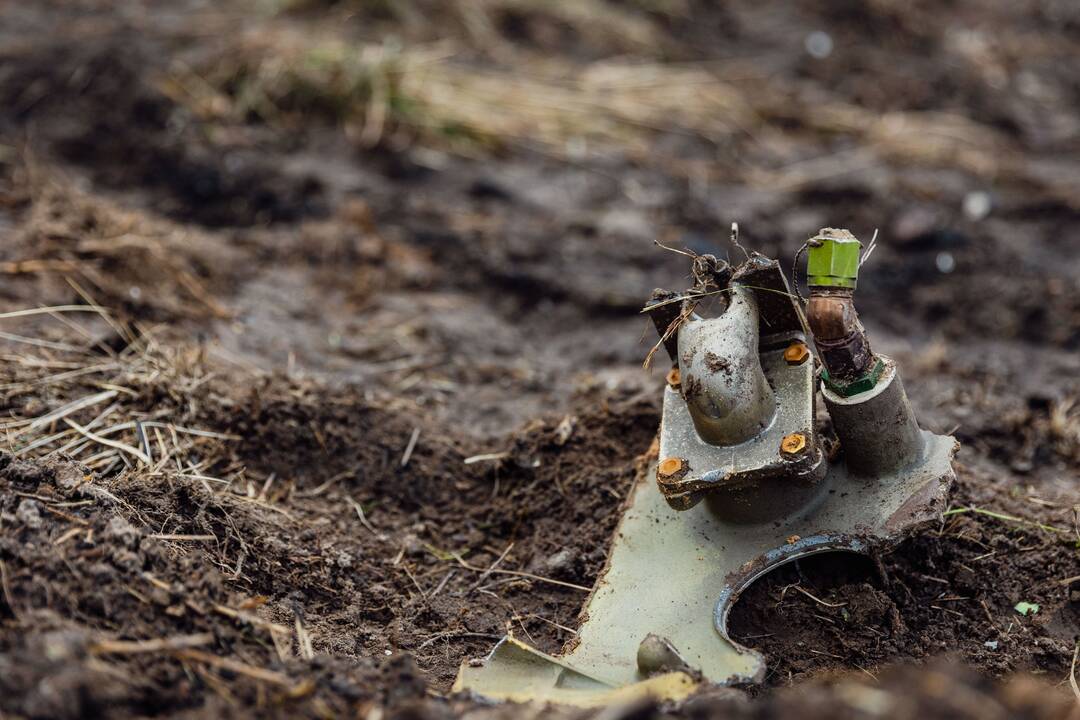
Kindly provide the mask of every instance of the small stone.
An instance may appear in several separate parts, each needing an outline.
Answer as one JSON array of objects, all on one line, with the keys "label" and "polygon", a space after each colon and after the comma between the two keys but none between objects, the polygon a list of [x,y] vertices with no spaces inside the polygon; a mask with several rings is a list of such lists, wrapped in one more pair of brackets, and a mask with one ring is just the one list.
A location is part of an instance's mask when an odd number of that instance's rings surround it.
[{"label": "small stone", "polygon": [[402,539],[402,544],[407,555],[414,557],[423,556],[426,551],[423,543],[417,535],[413,533],[407,533]]},{"label": "small stone", "polygon": [[115,575],[115,571],[109,564],[102,562],[98,562],[91,565],[87,568],[87,573],[96,583],[103,583],[111,579]]},{"label": "small stone", "polygon": [[690,668],[674,646],[665,638],[649,633],[639,646],[636,658],[639,671],[647,677],[658,673],[680,671],[689,672]]},{"label": "small stone", "polygon": [[143,566],[143,561],[140,555],[130,550],[123,548],[118,548],[111,553],[110,559],[115,567],[128,573],[136,573],[142,570]]},{"label": "small stone", "polygon": [[940,252],[936,257],[935,264],[939,272],[946,274],[952,273],[956,266],[956,262],[954,256],[948,252]]},{"label": "small stone", "polygon": [[555,443],[559,446],[564,446],[571,436],[577,424],[577,418],[572,415],[565,415],[556,428],[555,433]]},{"label": "small stone", "polygon": [[804,46],[808,54],[815,59],[825,59],[832,53],[834,46],[834,42],[831,36],[827,33],[823,31],[812,31],[804,38]]},{"label": "small stone", "polygon": [[40,639],[42,655],[50,661],[54,662],[82,657],[85,653],[87,645],[87,637],[85,633],[79,631],[59,630],[45,633]]},{"label": "small stone", "polygon": [[55,473],[55,482],[58,487],[67,490],[73,489],[85,481],[85,477],[82,471],[75,464],[65,464],[57,466]]},{"label": "small stone", "polygon": [[964,198],[962,206],[964,214],[971,221],[979,221],[984,219],[990,214],[992,207],[992,199],[989,193],[978,191],[968,193]]},{"label": "small stone", "polygon": [[117,515],[109,520],[104,533],[105,538],[119,543],[126,547],[134,547],[138,542],[140,535],[139,531],[135,528],[122,516]]},{"label": "small stone", "polygon": [[16,511],[16,519],[24,525],[28,527],[36,529],[40,527],[43,523],[40,510],[41,504],[37,501],[30,498],[25,498],[19,504]]},{"label": "small stone", "polygon": [[552,575],[561,575],[571,570],[575,562],[577,555],[571,548],[565,548],[558,551],[545,559],[542,564],[543,570]]}]

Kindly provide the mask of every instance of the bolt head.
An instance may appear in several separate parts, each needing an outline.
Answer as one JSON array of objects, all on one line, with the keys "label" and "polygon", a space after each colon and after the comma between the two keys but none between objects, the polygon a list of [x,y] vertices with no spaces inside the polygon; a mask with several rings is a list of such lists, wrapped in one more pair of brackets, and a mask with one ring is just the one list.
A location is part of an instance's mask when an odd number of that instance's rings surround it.
[{"label": "bolt head", "polygon": [[663,479],[670,478],[678,474],[685,467],[685,463],[681,458],[675,457],[669,457],[660,461],[657,466],[657,477]]},{"label": "bolt head", "polygon": [[783,354],[786,362],[790,365],[799,365],[803,363],[810,357],[810,353],[806,344],[802,342],[797,341],[792,343],[785,349]]},{"label": "bolt head", "polygon": [[810,239],[807,262],[808,285],[813,286],[856,288],[861,244],[849,231],[843,229],[823,228],[816,236]]},{"label": "bolt head", "polygon": [[783,438],[781,444],[781,452],[790,455],[794,455],[802,453],[807,448],[807,439],[804,433],[792,433]]}]

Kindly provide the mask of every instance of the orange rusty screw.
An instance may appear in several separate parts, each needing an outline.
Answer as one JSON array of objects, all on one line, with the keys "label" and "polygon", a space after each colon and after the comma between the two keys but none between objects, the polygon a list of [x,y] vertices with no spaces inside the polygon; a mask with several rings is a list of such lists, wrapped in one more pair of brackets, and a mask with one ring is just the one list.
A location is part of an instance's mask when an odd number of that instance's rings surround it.
[{"label": "orange rusty screw", "polygon": [[681,378],[680,369],[677,367],[672,367],[666,376],[666,380],[669,386],[673,388],[677,388],[680,386]]},{"label": "orange rusty screw", "polygon": [[680,472],[684,466],[684,462],[681,458],[673,457],[669,457],[660,461],[657,467],[657,474],[659,478],[669,478]]},{"label": "orange rusty screw", "polygon": [[804,433],[792,433],[783,438],[781,444],[781,451],[786,454],[797,454],[802,452],[806,448],[807,442]]},{"label": "orange rusty screw", "polygon": [[784,359],[790,365],[798,365],[803,363],[809,358],[810,354],[806,344],[802,342],[797,341],[790,344],[784,351]]}]

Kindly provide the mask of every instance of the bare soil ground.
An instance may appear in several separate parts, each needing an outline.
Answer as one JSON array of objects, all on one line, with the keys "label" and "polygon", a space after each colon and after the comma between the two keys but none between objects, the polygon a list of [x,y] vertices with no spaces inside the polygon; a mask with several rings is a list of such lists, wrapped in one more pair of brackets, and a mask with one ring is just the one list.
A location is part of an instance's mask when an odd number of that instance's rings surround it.
[{"label": "bare soil ground", "polygon": [[875,562],[833,558],[790,566],[759,581],[735,607],[733,634],[769,657],[766,688],[710,690],[680,707],[607,708],[605,717],[1068,717],[1080,624],[1080,91],[1075,70],[1080,12],[1071,2],[700,2],[696,0],[408,2],[345,0],[0,3],[0,547],[0,715],[15,717],[469,717],[582,714],[568,709],[491,707],[448,693],[460,660],[484,654],[508,629],[551,652],[570,640],[625,498],[657,429],[663,371],[640,368],[654,335],[638,311],[654,286],[685,286],[685,261],[652,241],[739,258],[727,231],[738,220],[746,245],[786,261],[819,226],[844,226],[881,244],[863,271],[857,300],[876,349],[896,356],[923,426],[960,438],[959,479],[949,516]]}]

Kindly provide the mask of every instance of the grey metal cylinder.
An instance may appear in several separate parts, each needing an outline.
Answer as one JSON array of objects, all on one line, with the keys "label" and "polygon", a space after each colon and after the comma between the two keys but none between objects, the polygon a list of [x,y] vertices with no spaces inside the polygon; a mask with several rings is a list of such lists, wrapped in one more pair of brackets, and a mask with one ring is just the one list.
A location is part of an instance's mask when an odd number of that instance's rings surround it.
[{"label": "grey metal cylinder", "polygon": [[855,476],[874,477],[888,474],[910,465],[921,459],[925,449],[925,441],[905,392],[895,362],[884,356],[878,356],[885,362],[885,369],[877,383],[871,390],[844,398],[823,386],[822,393],[843,451],[848,470]]},{"label": "grey metal cylinder", "polygon": [[769,426],[776,412],[775,396],[764,375],[759,355],[758,310],[754,293],[736,284],[732,289],[730,303],[721,316],[707,319],[693,316],[679,329],[678,346],[681,390],[698,434],[707,443],[726,446],[735,445],[756,436]]}]

